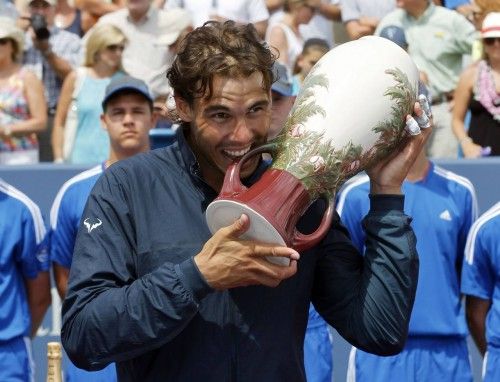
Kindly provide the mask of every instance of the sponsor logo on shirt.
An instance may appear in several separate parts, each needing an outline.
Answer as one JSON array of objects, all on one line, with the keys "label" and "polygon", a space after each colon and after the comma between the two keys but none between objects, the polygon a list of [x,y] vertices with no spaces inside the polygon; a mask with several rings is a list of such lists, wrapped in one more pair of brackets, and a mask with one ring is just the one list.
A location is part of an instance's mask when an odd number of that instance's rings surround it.
[{"label": "sponsor logo on shirt", "polygon": [[452,219],[450,212],[447,209],[443,211],[439,216],[442,220],[449,221],[453,220]]},{"label": "sponsor logo on shirt", "polygon": [[96,218],[97,219],[86,218],[84,221],[84,225],[85,225],[87,229],[89,234],[96,228],[102,225],[102,221],[100,219]]}]

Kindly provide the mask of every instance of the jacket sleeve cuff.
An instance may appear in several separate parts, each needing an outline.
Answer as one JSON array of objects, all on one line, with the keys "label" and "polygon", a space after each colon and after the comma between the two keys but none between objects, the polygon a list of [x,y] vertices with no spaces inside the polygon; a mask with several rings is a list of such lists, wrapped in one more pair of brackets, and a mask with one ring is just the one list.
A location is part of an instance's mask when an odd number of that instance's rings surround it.
[{"label": "jacket sleeve cuff", "polygon": [[388,194],[381,195],[369,194],[370,202],[370,212],[380,212],[395,211],[399,211],[403,212],[404,208],[404,195],[386,195]]},{"label": "jacket sleeve cuff", "polygon": [[176,270],[179,275],[182,282],[185,288],[190,291],[196,300],[199,301],[205,297],[209,293],[213,291],[213,290],[202,275],[194,261],[194,257],[192,257],[175,266]]}]

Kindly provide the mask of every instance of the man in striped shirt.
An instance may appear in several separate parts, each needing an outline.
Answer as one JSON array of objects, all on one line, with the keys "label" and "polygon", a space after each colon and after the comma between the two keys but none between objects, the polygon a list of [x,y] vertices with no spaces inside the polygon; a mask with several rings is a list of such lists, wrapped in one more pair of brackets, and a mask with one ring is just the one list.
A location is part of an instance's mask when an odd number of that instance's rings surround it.
[{"label": "man in striped shirt", "polygon": [[483,371],[483,382],[500,381],[500,305],[499,301],[500,291],[500,201],[480,217],[471,228],[468,238],[465,251],[465,260],[462,275],[462,291],[466,296],[466,314],[470,331],[480,352],[484,356]]},{"label": "man in striped shirt", "polygon": [[[460,273],[467,234],[477,215],[477,203],[474,189],[470,181],[431,163],[422,151],[410,171],[402,187],[405,197],[404,212],[413,218],[412,227],[416,233],[420,267],[416,297],[410,321],[408,340],[402,352],[395,356],[381,357],[353,348],[350,358],[347,381],[396,382],[440,381],[445,382],[472,381],[466,339],[468,333],[463,310],[460,300]],[[362,227],[362,220],[368,210],[369,181],[367,176],[360,176],[347,183],[340,194],[337,208],[343,222],[349,230],[353,243],[364,252],[365,233]]]}]

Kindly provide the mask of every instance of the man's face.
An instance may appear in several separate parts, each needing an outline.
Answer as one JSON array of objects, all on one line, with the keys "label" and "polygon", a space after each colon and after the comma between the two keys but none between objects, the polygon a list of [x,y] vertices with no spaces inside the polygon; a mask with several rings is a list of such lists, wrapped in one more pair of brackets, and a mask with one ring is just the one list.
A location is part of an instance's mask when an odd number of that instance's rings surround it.
[{"label": "man's face", "polygon": [[[203,176],[206,182],[216,190],[220,189],[227,168],[233,161],[238,159],[252,149],[265,143],[270,123],[270,110],[271,106],[270,93],[263,88],[262,74],[257,72],[246,78],[230,78],[217,76],[212,80],[213,92],[211,98],[196,98],[192,107],[182,99],[176,98],[177,109],[182,120],[190,123],[190,129],[188,135],[188,141],[197,158]],[[257,155],[245,163],[241,171],[241,175],[244,179],[254,172],[261,156]]]},{"label": "man's face", "polygon": [[48,26],[52,26],[54,23],[55,11],[55,7],[50,5],[50,4],[43,0],[34,0],[29,3],[29,7],[30,15],[37,14],[44,16]]},{"label": "man's face", "polygon": [[273,139],[280,133],[283,128],[287,118],[295,100],[296,96],[285,96],[277,92],[272,91],[272,106],[271,121],[271,125],[268,136],[268,139]]},{"label": "man's face", "polygon": [[108,132],[112,149],[119,157],[130,156],[149,149],[149,130],[154,127],[156,121],[153,115],[148,102],[145,97],[137,93],[126,93],[117,95],[108,101],[105,113],[101,115],[101,121],[103,126]]},{"label": "man's face", "polygon": [[317,49],[313,49],[305,54],[299,56],[297,60],[297,65],[300,69],[301,75],[305,78],[312,68],[321,58],[325,53],[324,51]]}]

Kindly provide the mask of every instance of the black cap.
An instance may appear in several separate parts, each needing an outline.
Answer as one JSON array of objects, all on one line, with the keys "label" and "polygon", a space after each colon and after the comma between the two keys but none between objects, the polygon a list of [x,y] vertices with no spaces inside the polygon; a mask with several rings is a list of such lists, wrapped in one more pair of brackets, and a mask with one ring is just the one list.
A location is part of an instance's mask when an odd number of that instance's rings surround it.
[{"label": "black cap", "polygon": [[129,91],[136,92],[142,95],[149,101],[153,104],[153,99],[147,86],[145,82],[136,78],[127,75],[119,76],[112,79],[105,89],[105,94],[102,103],[103,111],[107,102],[113,97],[119,93],[125,91]]}]

